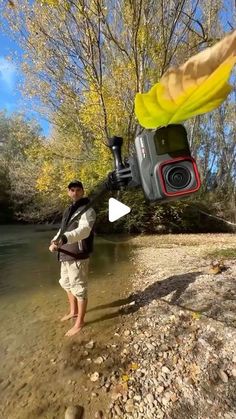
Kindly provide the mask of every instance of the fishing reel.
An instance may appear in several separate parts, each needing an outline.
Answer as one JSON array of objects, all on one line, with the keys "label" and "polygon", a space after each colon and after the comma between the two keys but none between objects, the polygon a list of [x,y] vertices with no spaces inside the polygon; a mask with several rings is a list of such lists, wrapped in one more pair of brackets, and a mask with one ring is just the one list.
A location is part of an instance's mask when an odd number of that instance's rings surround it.
[{"label": "fishing reel", "polygon": [[201,183],[196,163],[191,154],[189,147],[186,130],[183,125],[174,124],[155,130],[145,130],[135,138],[133,154],[123,162],[121,152],[123,138],[115,136],[109,139],[108,145],[112,152],[114,159],[115,170],[108,175],[107,188],[113,190],[117,190],[141,187],[146,198],[150,201],[159,201],[163,202],[182,198],[191,195],[199,190]]}]

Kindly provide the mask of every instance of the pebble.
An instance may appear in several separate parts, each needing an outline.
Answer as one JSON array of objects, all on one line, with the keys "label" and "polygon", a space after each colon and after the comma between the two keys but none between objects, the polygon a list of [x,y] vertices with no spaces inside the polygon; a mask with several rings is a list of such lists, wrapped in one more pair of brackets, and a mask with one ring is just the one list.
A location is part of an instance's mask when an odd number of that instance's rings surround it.
[{"label": "pebble", "polygon": [[128,396],[131,400],[134,396],[134,391],[133,390],[129,390],[128,395]]},{"label": "pebble", "polygon": [[123,413],[120,407],[118,406],[120,405],[115,405],[114,408],[116,414],[120,417],[124,416],[123,415]]},{"label": "pebble", "polygon": [[153,344],[147,342],[146,345],[147,348],[152,351],[153,350],[155,350],[155,346],[154,348]]},{"label": "pebble", "polygon": [[96,412],[95,415],[95,419],[103,419],[104,416],[102,411],[100,410]]},{"label": "pebble", "polygon": [[154,401],[154,397],[150,392],[148,395],[147,393],[146,399],[149,403],[153,403]]},{"label": "pebble", "polygon": [[223,382],[226,383],[228,382],[228,377],[224,370],[220,369],[218,374],[219,374],[220,377]]},{"label": "pebble", "polygon": [[84,409],[83,408],[82,406],[69,406],[66,410],[65,415],[65,419],[81,419],[83,414]]},{"label": "pebble", "polygon": [[100,356],[94,360],[94,363],[97,364],[102,364],[104,361],[102,357]]},{"label": "pebble", "polygon": [[231,372],[233,377],[236,377],[236,368],[233,368]]},{"label": "pebble", "polygon": [[122,397],[122,394],[120,393],[112,393],[111,398],[114,402],[115,401]]},{"label": "pebble", "polygon": [[92,340],[86,344],[85,347],[87,349],[93,349],[95,344],[93,340]]},{"label": "pebble", "polygon": [[130,331],[129,330],[125,330],[124,332],[124,336],[128,337],[130,335]]},{"label": "pebble", "polygon": [[164,366],[162,368],[162,372],[164,372],[166,374],[170,374],[170,371],[168,367]]},{"label": "pebble", "polygon": [[228,412],[224,414],[224,419],[235,419],[236,418],[236,414],[234,412],[230,413],[232,412]]},{"label": "pebble", "polygon": [[159,386],[156,388],[156,392],[159,394],[160,394],[164,391],[164,387],[163,386]]},{"label": "pebble", "polygon": [[163,419],[164,417],[164,413],[161,409],[157,409],[156,412],[156,418],[159,419]]},{"label": "pebble", "polygon": [[130,399],[126,402],[125,407],[125,409],[127,413],[129,413],[133,412],[134,406],[133,401],[134,400]]},{"label": "pebble", "polygon": [[90,379],[92,382],[96,382],[99,378],[99,373],[98,372],[94,372],[90,377]]}]

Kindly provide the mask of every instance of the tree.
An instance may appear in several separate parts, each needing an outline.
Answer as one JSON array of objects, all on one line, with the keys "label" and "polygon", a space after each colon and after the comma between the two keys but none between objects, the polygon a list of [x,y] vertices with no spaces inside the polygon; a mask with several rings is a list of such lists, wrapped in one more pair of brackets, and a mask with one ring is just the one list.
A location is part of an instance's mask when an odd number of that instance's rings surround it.
[{"label": "tree", "polygon": [[[40,135],[40,130],[38,125],[33,121],[26,120],[23,115],[15,114],[11,116],[7,116],[5,112],[0,112],[0,136],[1,140],[0,157],[0,188],[1,202],[4,202],[4,208],[1,204],[1,212],[5,213],[5,218],[9,219],[8,214],[13,216],[12,211],[18,217],[22,218],[22,212],[26,213],[26,207],[28,207],[28,214],[32,219],[34,214],[30,215],[32,209],[31,207],[35,199],[36,189],[36,182],[39,175],[40,167],[39,161],[33,157],[33,150],[43,148],[43,139]],[[25,214],[23,218],[27,218]]]},{"label": "tree", "polygon": [[[111,157],[106,145],[107,138],[114,134],[123,136],[125,140],[124,150],[126,154],[130,153],[138,128],[134,113],[134,98],[136,93],[145,91],[158,80],[165,70],[171,65],[179,64],[201,49],[215,42],[226,28],[225,18],[223,27],[219,16],[223,9],[225,17],[231,6],[227,4],[222,5],[220,0],[210,2],[210,6],[201,0],[160,1],[148,0],[119,0],[112,2],[105,0],[60,0],[31,1],[14,2],[15,7],[6,8],[5,16],[13,34],[19,41],[24,51],[22,67],[26,77],[23,89],[28,98],[32,98],[51,119],[54,125],[53,137],[43,152],[44,158],[36,185],[39,193],[48,197],[52,191],[51,185],[58,184],[60,199],[64,199],[63,191],[66,179],[73,175],[84,177],[89,189],[105,176],[111,164]],[[210,142],[217,130],[215,117],[211,116],[215,126],[210,129],[207,115],[207,121],[211,136],[204,135],[205,117],[197,118],[189,124],[193,150],[197,156],[206,185],[215,169],[213,144]],[[226,24],[230,30],[230,16]]]}]

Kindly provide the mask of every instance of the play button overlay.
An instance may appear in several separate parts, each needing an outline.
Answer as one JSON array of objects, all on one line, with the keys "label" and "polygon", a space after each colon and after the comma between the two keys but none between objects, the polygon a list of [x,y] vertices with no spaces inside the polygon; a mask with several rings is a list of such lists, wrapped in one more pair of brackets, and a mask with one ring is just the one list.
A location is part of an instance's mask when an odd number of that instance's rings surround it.
[{"label": "play button overlay", "polygon": [[131,208],[127,206],[119,201],[113,198],[110,198],[109,201],[109,210],[108,217],[110,222],[113,222],[117,220],[127,214],[131,211]]}]

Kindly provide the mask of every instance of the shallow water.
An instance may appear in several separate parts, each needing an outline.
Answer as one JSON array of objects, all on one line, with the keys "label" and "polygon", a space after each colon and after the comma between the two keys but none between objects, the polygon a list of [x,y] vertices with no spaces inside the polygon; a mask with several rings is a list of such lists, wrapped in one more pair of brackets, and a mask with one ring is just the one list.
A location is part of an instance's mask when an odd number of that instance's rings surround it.
[{"label": "shallow water", "polygon": [[[99,356],[111,339],[115,329],[119,324],[119,308],[122,302],[118,300],[127,298],[130,293],[130,279],[133,269],[130,257],[132,246],[126,241],[119,243],[96,237],[95,242],[95,250],[90,261],[89,288],[89,303],[86,318],[87,326],[75,338],[65,338],[64,334],[72,326],[72,320],[63,324],[58,320],[67,310],[66,294],[58,284],[60,265],[56,260],[56,256],[48,251],[49,241],[55,232],[39,231],[33,226],[0,226],[0,355],[1,359],[0,380],[1,399],[0,404],[1,419],[23,418],[21,419],[42,417],[46,418],[61,417],[64,408],[70,402],[81,402],[90,404],[90,400],[85,400],[86,386],[90,386],[87,369],[83,365],[82,353],[85,343],[92,339],[96,342],[96,348],[91,356]],[[73,392],[68,388],[71,377],[78,383],[79,389]]]}]

